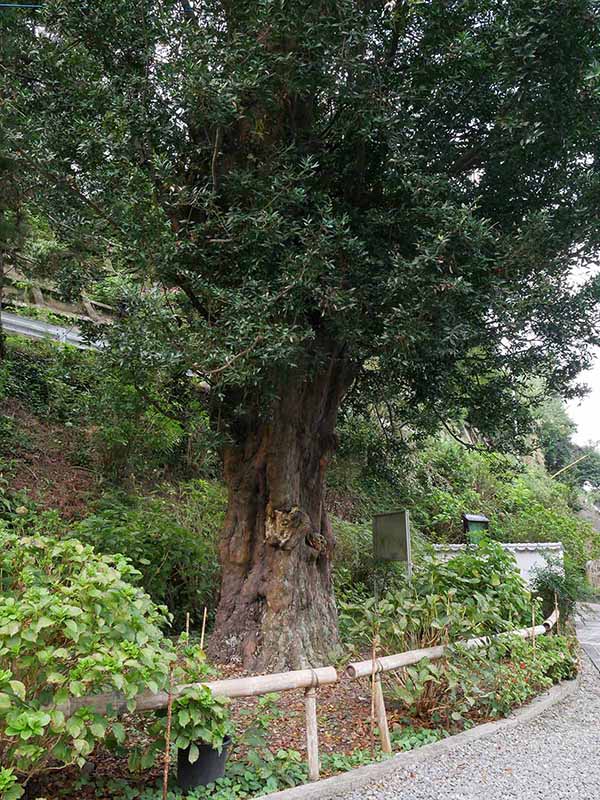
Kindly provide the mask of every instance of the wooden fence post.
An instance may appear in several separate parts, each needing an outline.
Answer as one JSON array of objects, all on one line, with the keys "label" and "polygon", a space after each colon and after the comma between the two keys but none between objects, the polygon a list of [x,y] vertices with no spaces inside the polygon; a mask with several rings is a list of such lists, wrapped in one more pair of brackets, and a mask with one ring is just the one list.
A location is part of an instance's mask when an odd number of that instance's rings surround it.
[{"label": "wooden fence post", "polygon": [[382,749],[384,753],[391,754],[392,750],[386,712],[382,687],[381,674],[377,673],[374,677],[375,705],[375,712],[380,735]]},{"label": "wooden fence post", "polygon": [[319,780],[320,774],[317,715],[316,710],[316,690],[313,686],[305,690],[306,735],[307,741],[308,766],[309,778],[310,782]]}]

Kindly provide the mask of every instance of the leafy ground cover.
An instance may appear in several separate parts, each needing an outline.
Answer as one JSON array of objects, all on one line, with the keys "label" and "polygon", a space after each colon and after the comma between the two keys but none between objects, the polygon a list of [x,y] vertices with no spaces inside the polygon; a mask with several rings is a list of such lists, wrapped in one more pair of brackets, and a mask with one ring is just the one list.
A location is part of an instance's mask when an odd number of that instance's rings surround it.
[{"label": "leafy ground cover", "polygon": [[[339,427],[340,447],[331,469],[328,500],[338,541],[335,575],[345,656],[368,657],[376,635],[380,654],[526,625],[552,610],[555,591],[566,613],[582,592],[582,562],[598,551],[598,535],[574,515],[577,500],[573,486],[551,481],[541,466],[465,449],[445,439],[433,439],[418,449],[389,452],[376,424],[343,419]],[[166,661],[154,680],[147,671],[136,685],[165,686],[170,656],[177,651],[181,667],[190,672],[190,656],[202,676],[209,673],[205,662],[189,642],[176,643],[189,613],[196,638],[204,607],[209,610],[209,628],[218,592],[217,536],[225,510],[225,492],[215,468],[213,443],[141,402],[134,392],[110,379],[99,394],[93,355],[12,340],[9,359],[0,365],[0,518],[5,528],[5,558],[15,550],[15,538],[46,543],[70,563],[64,570],[82,591],[90,574],[77,568],[83,559],[119,573],[117,594],[164,619],[171,612],[174,624],[151,637]],[[161,719],[128,714],[112,736],[109,723],[87,719],[65,739],[60,718],[46,722],[43,696],[30,696],[40,684],[76,693],[107,687],[87,660],[102,649],[97,639],[90,639],[87,653],[71,638],[61,661],[63,627],[76,606],[97,635],[84,595],[78,594],[77,605],[63,595],[53,605],[57,619],[44,611],[42,594],[50,585],[39,580],[21,653],[2,688],[4,712],[25,714],[0,744],[5,750],[24,734],[25,748],[65,747],[66,770],[42,775],[29,785],[41,796],[72,798],[159,798]],[[575,659],[570,640],[552,636],[536,643],[509,642],[475,653],[455,648],[443,662],[424,662],[385,681],[395,748],[410,749],[481,721],[501,716],[551,683],[573,674]],[[302,693],[289,693],[275,699],[236,702],[230,709],[237,747],[224,781],[213,796],[219,800],[244,797],[306,780]],[[535,587],[543,601],[533,604],[507,555],[492,542],[445,565],[432,562],[428,555],[428,542],[461,540],[460,513],[481,510],[490,516],[493,539],[563,539],[567,550],[567,572],[562,578],[549,569]],[[325,775],[383,757],[371,741],[369,685],[361,682],[322,688],[319,693],[319,728]],[[399,504],[411,508],[417,569],[413,583],[407,584],[402,569],[390,569],[378,577],[380,600],[372,598],[374,565],[370,556],[370,514]],[[4,755],[0,786],[2,800],[18,798],[14,757]],[[0,631],[3,647],[16,647],[13,618]],[[34,547],[19,553],[42,575]],[[237,665],[216,665],[222,677],[240,674]],[[183,745],[192,718],[182,707],[184,725],[178,734]],[[229,724],[217,709],[215,722],[217,739]],[[9,616],[15,609],[4,597],[3,613]],[[119,665],[113,663],[112,679],[119,681]],[[192,699],[201,710],[206,697]],[[72,537],[82,541],[77,555]],[[90,631],[78,637],[82,647]],[[134,425],[122,420],[130,412]],[[76,760],[85,758],[85,773]]]},{"label": "leafy ground cover", "polygon": [[[83,696],[117,690],[123,694],[132,713],[134,696],[143,691],[166,691],[171,673],[176,683],[208,680],[211,674],[201,651],[185,636],[179,645],[163,634],[168,617],[135,582],[139,577],[124,557],[97,555],[91,547],[67,536],[24,535],[25,520],[19,516],[0,531],[2,591],[0,603],[0,655],[7,666],[0,675],[0,742],[6,798],[19,797],[18,779],[49,796],[148,798],[156,796],[165,732],[165,715],[129,715],[122,724],[108,706],[106,714],[84,706],[74,711],[69,704]],[[512,629],[540,613],[502,549],[491,541],[444,564],[425,560],[410,583],[392,577],[381,601],[356,596],[341,601],[343,634],[348,653],[363,654],[374,638],[381,653]],[[395,748],[408,750],[483,720],[501,716],[554,682],[573,675],[576,662],[569,641],[556,635],[533,643],[507,639],[476,653],[455,646],[443,662],[423,662],[398,673],[387,685]],[[306,780],[301,695],[240,702],[231,717],[224,703],[202,688],[192,689],[174,703],[172,742],[175,747],[190,748],[190,758],[198,757],[195,743],[201,738],[219,748],[225,736],[237,730],[236,749],[225,777],[213,791],[195,792],[195,797],[245,798]],[[371,734],[369,685],[346,682],[319,692],[324,773],[343,770],[382,757]],[[57,778],[49,777],[61,766],[71,770]],[[221,675],[236,674],[231,667],[221,669]]]}]

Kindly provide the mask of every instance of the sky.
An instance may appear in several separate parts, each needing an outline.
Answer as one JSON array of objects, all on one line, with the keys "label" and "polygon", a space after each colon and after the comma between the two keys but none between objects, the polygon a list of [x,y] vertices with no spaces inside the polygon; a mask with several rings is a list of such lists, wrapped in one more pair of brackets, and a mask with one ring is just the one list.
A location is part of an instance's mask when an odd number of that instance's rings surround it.
[{"label": "sky", "polygon": [[580,375],[580,381],[589,385],[590,391],[585,398],[572,400],[567,403],[567,410],[571,418],[577,426],[577,430],[573,435],[573,440],[579,445],[585,445],[592,442],[600,449],[600,353],[598,353],[593,367]]},{"label": "sky", "polygon": [[[573,441],[580,446],[592,443],[600,450],[600,349],[591,368],[578,376],[577,383],[582,383],[588,385],[589,393],[582,399],[575,399],[567,402],[567,412],[577,426],[577,430],[572,437]],[[571,276],[572,287],[579,287],[585,282],[600,275],[600,262],[595,261],[584,266],[574,266]]]}]

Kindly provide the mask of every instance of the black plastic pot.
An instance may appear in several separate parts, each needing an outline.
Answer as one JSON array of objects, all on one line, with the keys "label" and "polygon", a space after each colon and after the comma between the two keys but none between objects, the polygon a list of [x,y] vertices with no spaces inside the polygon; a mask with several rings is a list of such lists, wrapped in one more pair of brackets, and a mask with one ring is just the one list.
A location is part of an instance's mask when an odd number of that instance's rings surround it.
[{"label": "black plastic pot", "polygon": [[207,785],[214,782],[219,778],[223,777],[229,748],[231,744],[231,738],[226,736],[220,753],[214,748],[203,742],[196,742],[199,752],[199,758],[193,763],[189,762],[189,748],[178,749],[178,760],[177,783],[181,789],[188,790]]}]

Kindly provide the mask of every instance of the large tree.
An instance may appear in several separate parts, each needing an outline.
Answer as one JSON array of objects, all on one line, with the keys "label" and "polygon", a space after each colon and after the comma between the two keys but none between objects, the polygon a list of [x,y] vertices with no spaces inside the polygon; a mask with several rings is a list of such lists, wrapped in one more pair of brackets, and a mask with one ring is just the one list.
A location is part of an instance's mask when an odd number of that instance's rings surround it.
[{"label": "large tree", "polygon": [[19,55],[2,64],[7,122],[22,171],[39,177],[39,198],[53,222],[113,268],[131,272],[145,289],[127,300],[127,316],[111,331],[112,355],[142,384],[153,371],[173,371],[209,385],[206,402],[222,440],[229,507],[221,542],[222,587],[213,646],[222,655],[239,655],[248,666],[295,666],[324,660],[338,640],[330,571],[334,540],[323,500],[324,474],[335,443],[335,419],[346,395],[373,400],[390,397],[413,429],[467,409],[472,422],[485,431],[512,419],[534,377],[549,392],[564,392],[586,359],[595,334],[596,289],[570,281],[573,263],[588,264],[595,247],[598,135],[597,66],[600,37],[596,3],[589,0],[169,0],[113,0],[97,4],[49,0],[39,12],[11,12],[12,35],[20,41]]}]

